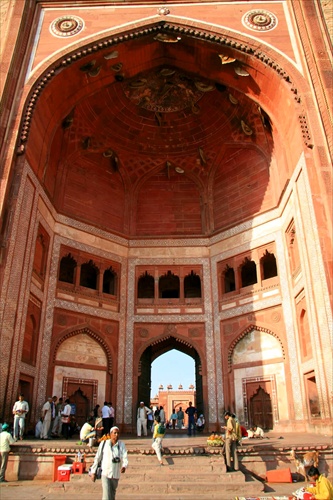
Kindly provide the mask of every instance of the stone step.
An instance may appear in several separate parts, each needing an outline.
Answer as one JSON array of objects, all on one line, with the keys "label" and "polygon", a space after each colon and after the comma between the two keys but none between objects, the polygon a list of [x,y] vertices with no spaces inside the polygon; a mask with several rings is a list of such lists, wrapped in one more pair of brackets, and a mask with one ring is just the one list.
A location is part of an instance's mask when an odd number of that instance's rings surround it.
[{"label": "stone step", "polygon": [[[154,470],[150,469],[145,471],[133,471],[132,468],[126,472],[126,474],[120,478],[130,484],[134,483],[151,482],[160,482],[161,480],[167,482],[208,483],[213,483],[216,481],[222,481],[225,483],[241,483],[245,482],[245,476],[241,471],[226,474],[225,472],[220,473],[212,472],[205,472],[200,469],[191,471],[178,469],[177,471],[164,465],[162,469],[158,464]],[[71,475],[70,483],[79,487],[81,485],[85,485],[90,479],[86,473],[81,475]]]},{"label": "stone step", "polygon": [[[171,500],[172,497],[179,498],[218,498],[222,500],[223,494],[227,500],[229,500],[236,496],[257,496],[262,492],[264,487],[262,483],[254,479],[246,480],[245,475],[240,471],[232,473],[216,475],[217,474],[202,474],[199,468],[191,472],[186,471],[175,476],[164,468],[158,467],[157,472],[150,470],[143,474],[134,474],[130,471],[121,476],[118,489],[117,496],[119,500],[122,496],[138,500],[140,497],[148,494],[151,498],[162,496]],[[101,481],[92,482],[86,473],[83,475],[72,475],[69,482],[59,483],[55,483],[50,488],[49,492],[66,493],[68,497],[75,494],[81,500],[83,500],[85,495],[91,495],[91,499],[99,496],[101,489]]]}]

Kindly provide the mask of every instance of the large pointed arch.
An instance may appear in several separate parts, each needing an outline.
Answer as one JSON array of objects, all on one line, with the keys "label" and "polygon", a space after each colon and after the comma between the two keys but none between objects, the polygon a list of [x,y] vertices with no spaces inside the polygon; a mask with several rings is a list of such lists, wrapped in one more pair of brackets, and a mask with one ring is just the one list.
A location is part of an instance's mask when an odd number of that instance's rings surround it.
[{"label": "large pointed arch", "polygon": [[137,387],[137,402],[144,401],[149,401],[150,396],[151,376],[151,365],[153,361],[170,350],[175,349],[189,356],[194,360],[195,368],[196,405],[200,411],[206,415],[209,420],[209,413],[208,413],[206,388],[204,387],[203,378],[206,372],[205,359],[199,347],[192,341],[179,335],[175,325],[169,324],[166,328],[164,333],[153,339],[144,343],[139,350],[137,358],[138,364],[136,372],[138,380]]}]

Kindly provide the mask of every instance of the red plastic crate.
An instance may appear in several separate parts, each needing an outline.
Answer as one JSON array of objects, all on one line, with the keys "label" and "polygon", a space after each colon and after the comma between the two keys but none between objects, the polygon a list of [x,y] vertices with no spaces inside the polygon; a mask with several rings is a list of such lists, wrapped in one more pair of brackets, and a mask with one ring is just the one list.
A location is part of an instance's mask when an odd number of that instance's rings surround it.
[{"label": "red plastic crate", "polygon": [[84,462],[74,462],[73,465],[73,473],[76,474],[81,474],[85,473],[86,467],[86,463]]}]

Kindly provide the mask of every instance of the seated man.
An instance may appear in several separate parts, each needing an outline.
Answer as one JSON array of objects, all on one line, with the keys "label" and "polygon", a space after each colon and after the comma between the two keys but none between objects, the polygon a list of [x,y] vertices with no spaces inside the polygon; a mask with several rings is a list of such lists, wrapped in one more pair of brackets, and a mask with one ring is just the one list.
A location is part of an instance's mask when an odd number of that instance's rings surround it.
[{"label": "seated man", "polygon": [[80,431],[80,440],[83,442],[88,442],[90,438],[95,438],[96,436],[96,430],[93,425],[94,419],[93,417],[89,417],[87,421],[82,427]]},{"label": "seated man", "polygon": [[260,438],[258,439],[264,438],[264,433],[263,429],[255,425],[253,428],[254,436],[254,438]]},{"label": "seated man", "polygon": [[204,430],[205,422],[205,420],[203,414],[201,414],[197,420],[196,425],[198,431],[201,432]]}]

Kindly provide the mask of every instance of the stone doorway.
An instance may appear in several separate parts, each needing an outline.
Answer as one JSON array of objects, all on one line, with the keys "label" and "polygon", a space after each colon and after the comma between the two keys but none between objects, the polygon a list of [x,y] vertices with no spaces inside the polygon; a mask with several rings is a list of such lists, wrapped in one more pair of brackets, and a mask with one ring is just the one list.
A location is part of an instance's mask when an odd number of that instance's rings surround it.
[{"label": "stone doorway", "polygon": [[266,430],[273,429],[273,419],[272,404],[270,395],[259,385],[259,386],[256,392],[250,399],[249,403],[250,417],[251,423],[256,425]]},{"label": "stone doorway", "polygon": [[[192,357],[195,363],[195,377],[196,399],[196,406],[199,412],[206,415],[205,406],[208,408],[208,404],[204,405],[204,399],[201,362],[200,357],[196,349],[188,342],[177,338],[173,336],[168,336],[168,337],[156,342],[156,341],[146,348],[142,354],[139,361],[138,378],[138,390],[137,403],[144,401],[147,406],[149,406],[151,391],[151,366],[153,361],[161,355],[174,349],[179,351]],[[171,367],[178,370],[180,379],[181,379],[181,367]]]},{"label": "stone doorway", "polygon": [[97,400],[97,391],[98,383],[96,380],[74,379],[65,377],[63,381],[63,391],[64,397],[70,399],[70,404],[75,406],[75,419],[80,427],[86,422],[90,412],[95,405]]}]

